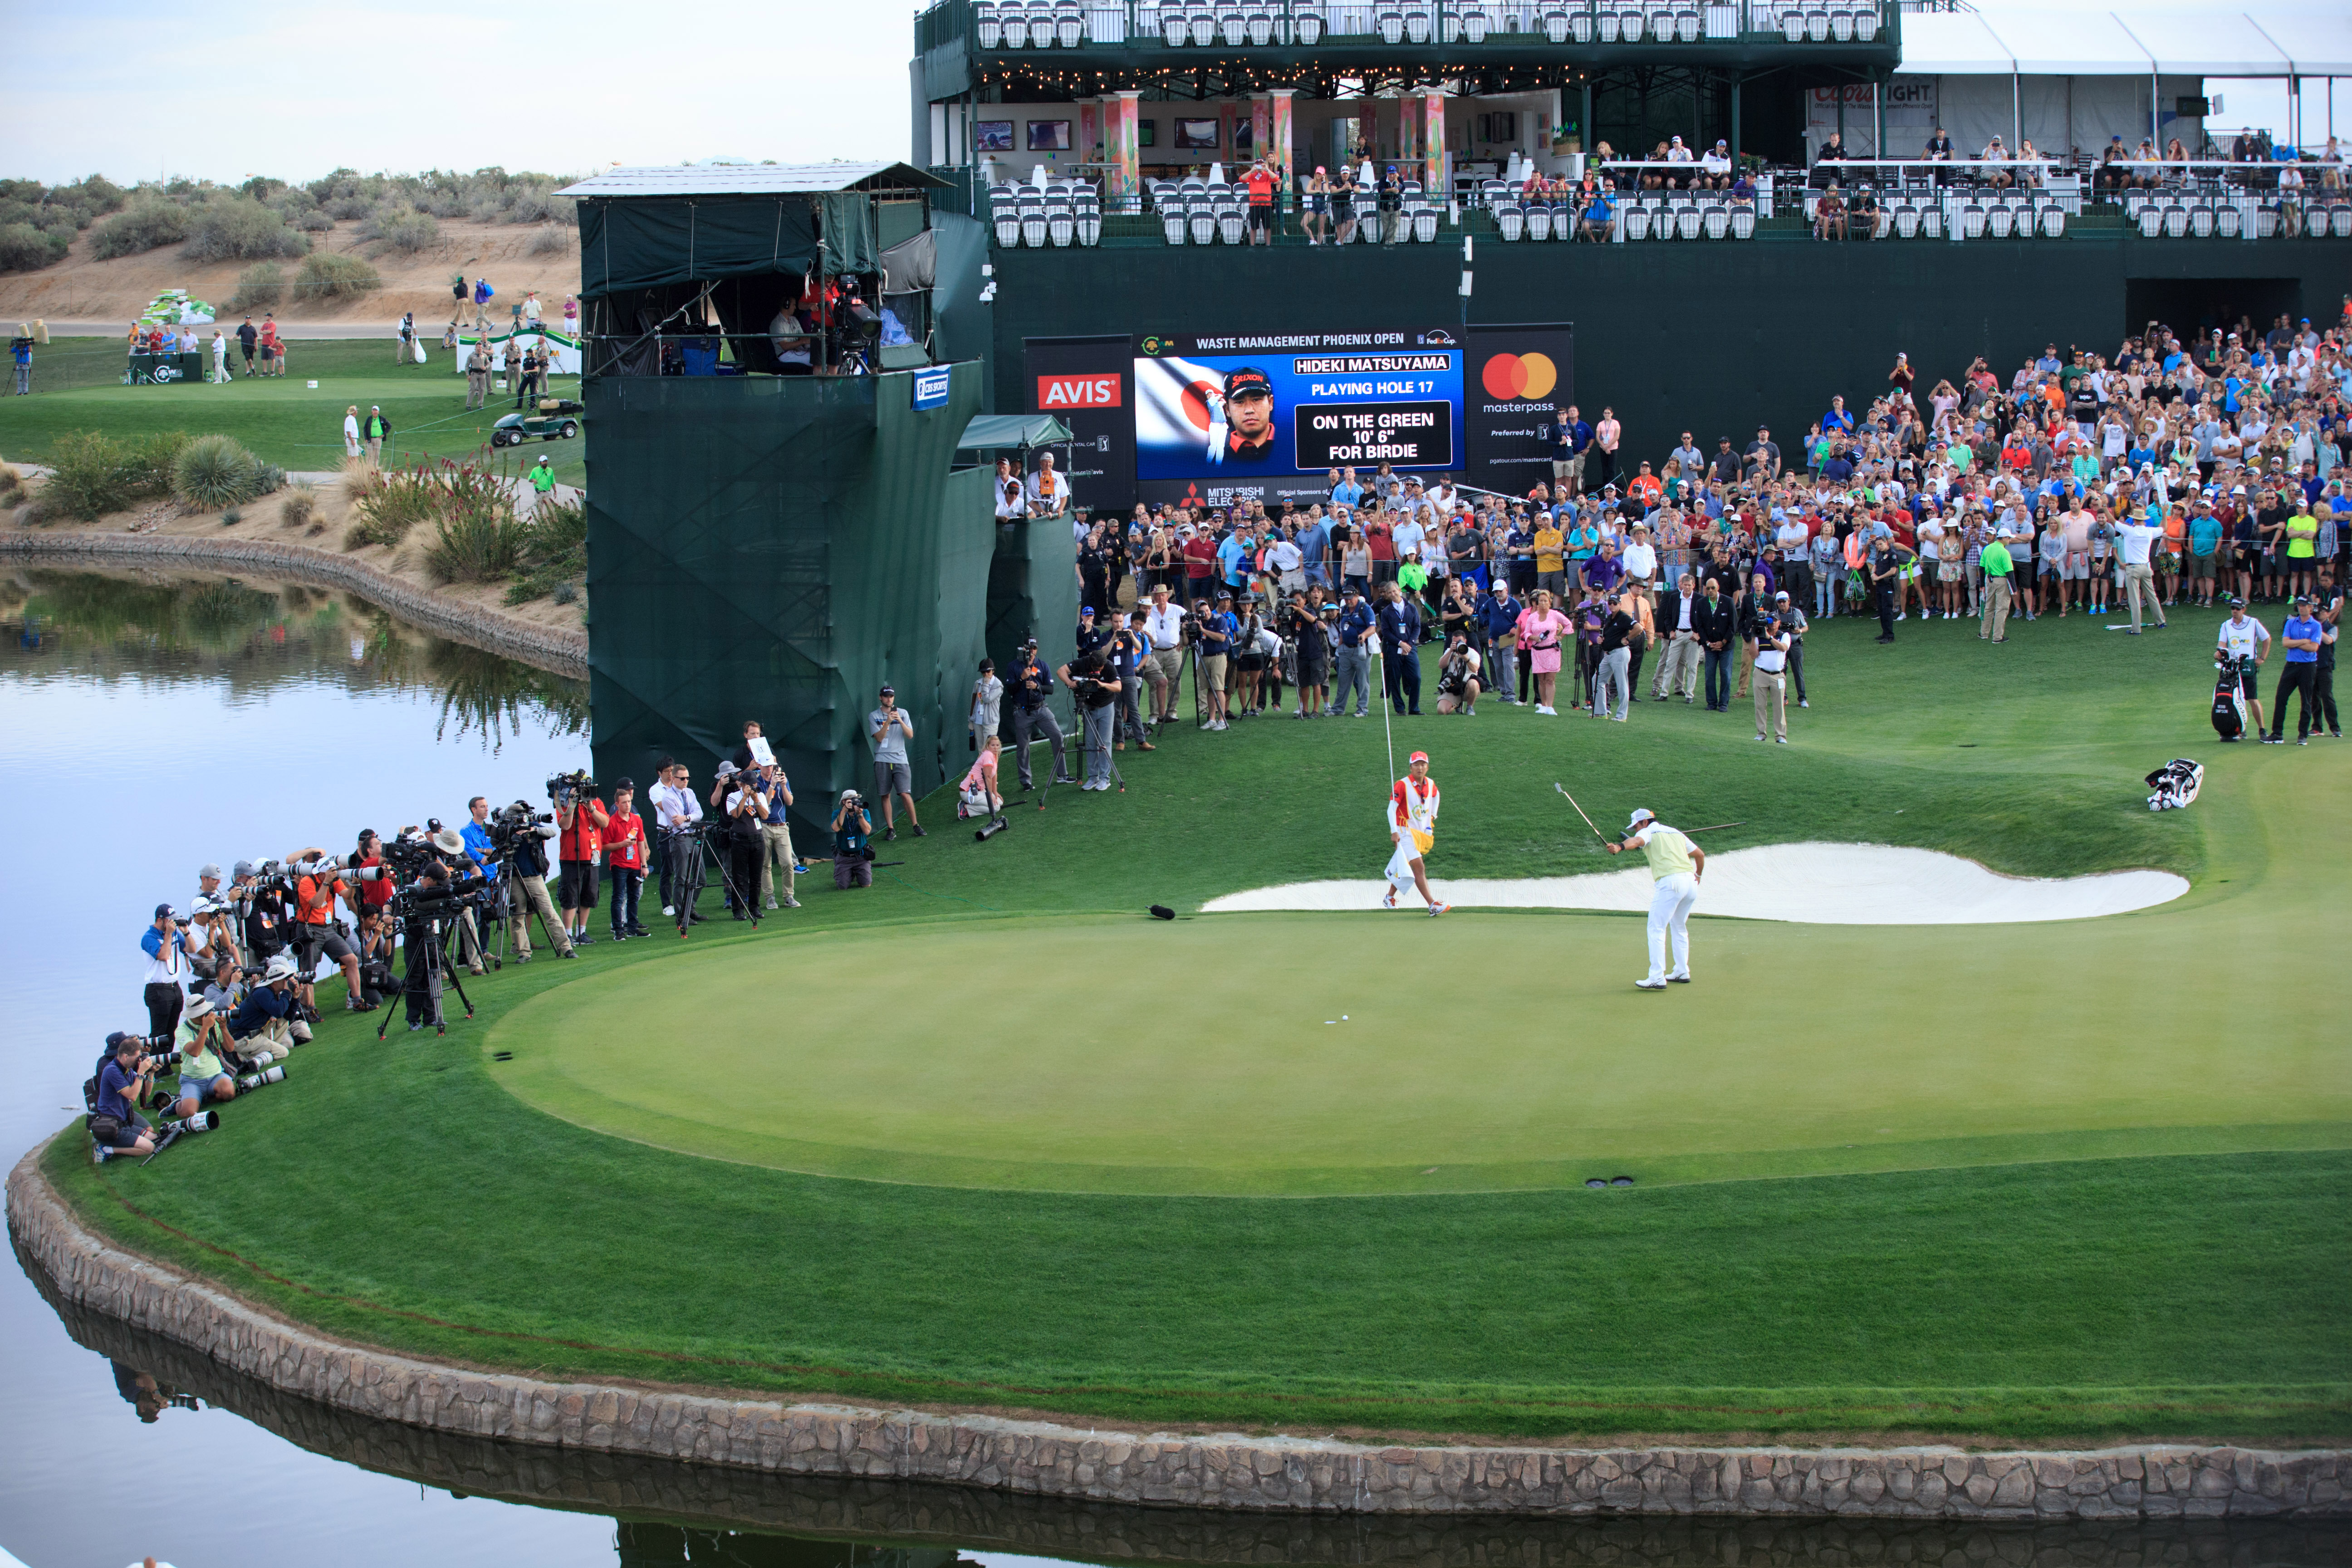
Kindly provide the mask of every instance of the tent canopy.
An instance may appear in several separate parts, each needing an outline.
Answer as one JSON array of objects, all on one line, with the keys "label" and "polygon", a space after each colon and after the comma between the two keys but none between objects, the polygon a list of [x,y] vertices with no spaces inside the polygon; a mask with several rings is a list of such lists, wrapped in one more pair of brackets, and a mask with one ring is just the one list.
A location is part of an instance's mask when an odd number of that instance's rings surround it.
[{"label": "tent canopy", "polygon": [[1902,72],[1912,74],[2092,76],[2175,75],[2227,78],[2352,76],[2352,11],[2273,7],[2206,12],[2078,11],[2015,5],[1988,5],[1973,11],[1914,12],[1904,16]]},{"label": "tent canopy", "polygon": [[1072,440],[1073,431],[1055,416],[1037,414],[982,416],[973,418],[966,426],[959,442],[959,450],[1000,450],[1044,446]]}]

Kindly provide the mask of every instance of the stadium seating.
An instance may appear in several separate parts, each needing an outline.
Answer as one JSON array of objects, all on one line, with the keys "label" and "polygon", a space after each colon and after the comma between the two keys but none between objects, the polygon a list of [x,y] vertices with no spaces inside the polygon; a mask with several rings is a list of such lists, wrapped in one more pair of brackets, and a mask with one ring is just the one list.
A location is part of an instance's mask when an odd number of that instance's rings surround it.
[{"label": "stadium seating", "polygon": [[1101,217],[1098,187],[1086,181],[1049,180],[1042,184],[1003,184],[990,188],[988,219],[997,245],[1003,248],[1092,247],[1099,242]]}]

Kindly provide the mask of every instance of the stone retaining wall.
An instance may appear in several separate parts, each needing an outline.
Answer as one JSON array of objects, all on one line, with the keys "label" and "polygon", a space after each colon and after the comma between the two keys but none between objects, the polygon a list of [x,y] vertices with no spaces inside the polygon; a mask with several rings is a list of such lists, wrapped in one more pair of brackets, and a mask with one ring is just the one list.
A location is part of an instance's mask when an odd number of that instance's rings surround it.
[{"label": "stone retaining wall", "polygon": [[38,1170],[39,1149],[18,1163],[5,1184],[10,1230],[60,1300],[185,1345],[233,1371],[287,1394],[377,1418],[467,1436],[800,1475],[930,1482],[1063,1498],[1184,1508],[1418,1514],[1834,1516],[2026,1521],[2351,1516],[2352,1453],[2163,1447],[2069,1452],[1976,1454],[1937,1447],[1885,1450],[1674,1447],[1593,1450],[1487,1446],[1375,1447],[1323,1440],[1087,1431],[1049,1423],[713,1396],[462,1371],[340,1342],[278,1320],[216,1287],[118,1249],[79,1225]]},{"label": "stone retaining wall", "polygon": [[457,602],[364,563],[331,551],[292,542],[247,539],[22,529],[0,529],[0,553],[62,562],[191,565],[211,568],[246,567],[354,592],[418,626],[578,679],[588,677],[587,635],[543,626],[489,608]]}]

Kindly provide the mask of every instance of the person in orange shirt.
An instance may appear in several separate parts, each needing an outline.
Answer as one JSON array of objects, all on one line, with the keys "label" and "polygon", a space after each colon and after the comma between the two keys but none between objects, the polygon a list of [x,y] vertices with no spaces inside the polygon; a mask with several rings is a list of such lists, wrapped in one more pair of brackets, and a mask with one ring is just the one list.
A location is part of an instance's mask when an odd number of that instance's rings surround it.
[{"label": "person in orange shirt", "polygon": [[1641,503],[1645,512],[1657,507],[1663,488],[1661,482],[1652,472],[1651,464],[1643,461],[1636,476],[1628,482],[1628,494]]},{"label": "person in orange shirt", "polygon": [[2187,519],[2183,509],[2177,503],[2168,510],[2162,525],[2164,532],[2158,554],[2158,574],[2160,580],[2165,604],[2168,607],[2175,603],[2181,569],[2186,553]]}]

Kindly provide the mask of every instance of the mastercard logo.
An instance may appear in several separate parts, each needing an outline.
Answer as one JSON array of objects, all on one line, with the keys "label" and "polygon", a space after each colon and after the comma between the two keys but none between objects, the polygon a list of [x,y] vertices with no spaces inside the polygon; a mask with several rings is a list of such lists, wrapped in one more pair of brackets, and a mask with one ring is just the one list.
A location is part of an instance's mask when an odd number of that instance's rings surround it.
[{"label": "mastercard logo", "polygon": [[1486,361],[1481,372],[1482,385],[1490,396],[1500,401],[1549,396],[1558,384],[1558,372],[1552,361],[1541,353],[1530,353],[1523,354],[1500,353]]}]

